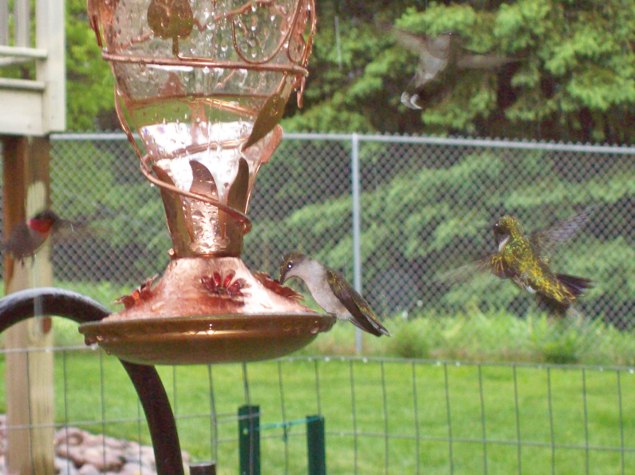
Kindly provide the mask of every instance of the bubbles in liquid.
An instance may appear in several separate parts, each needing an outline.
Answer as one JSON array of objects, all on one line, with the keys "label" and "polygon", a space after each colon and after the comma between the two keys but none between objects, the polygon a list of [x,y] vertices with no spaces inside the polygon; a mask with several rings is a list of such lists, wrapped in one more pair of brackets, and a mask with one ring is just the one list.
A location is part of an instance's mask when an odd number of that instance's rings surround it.
[{"label": "bubbles in liquid", "polygon": [[243,87],[247,79],[248,75],[248,71],[245,69],[238,69],[236,72],[237,77],[236,86],[239,87]]},{"label": "bubbles in liquid", "polygon": [[223,244],[223,238],[218,236],[218,212],[217,208],[210,204],[200,202],[191,200],[185,200],[187,204],[195,209],[193,213],[191,222],[195,240],[191,245],[191,249],[195,252],[207,252],[213,250],[214,242]]}]

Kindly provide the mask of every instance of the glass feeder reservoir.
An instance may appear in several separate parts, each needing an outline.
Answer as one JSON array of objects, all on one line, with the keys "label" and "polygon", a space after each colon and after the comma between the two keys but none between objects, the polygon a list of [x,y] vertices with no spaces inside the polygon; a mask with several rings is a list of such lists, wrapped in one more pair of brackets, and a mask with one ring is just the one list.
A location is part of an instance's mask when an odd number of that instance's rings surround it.
[{"label": "glass feeder reservoir", "polygon": [[172,242],[171,261],[159,281],[149,280],[122,301],[126,308],[98,323],[83,324],[80,328],[88,343],[96,343],[125,360],[149,364],[205,363],[269,358],[289,353],[309,343],[319,332],[331,329],[334,319],[317,314],[298,303],[296,295],[263,273],[251,273],[240,258],[244,236],[252,227],[246,212],[259,168],[268,161],[281,139],[282,131],[278,124],[289,96],[296,90],[301,102],[315,27],[314,0],[88,0],[89,17],[105,59],[110,62],[116,82],[115,105],[121,123],[140,160],[142,174],[160,189]]}]

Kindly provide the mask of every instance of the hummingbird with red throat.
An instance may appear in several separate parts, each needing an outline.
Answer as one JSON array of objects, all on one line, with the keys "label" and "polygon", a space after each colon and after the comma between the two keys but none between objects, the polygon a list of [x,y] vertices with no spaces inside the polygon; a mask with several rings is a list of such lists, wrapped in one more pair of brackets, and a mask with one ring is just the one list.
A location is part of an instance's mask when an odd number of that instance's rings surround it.
[{"label": "hummingbird with red throat", "polygon": [[59,217],[56,213],[51,210],[43,210],[25,221],[19,223],[14,227],[7,240],[3,243],[2,247],[5,251],[10,253],[15,259],[23,263],[25,259],[29,257],[33,258],[38,251],[51,235],[64,225],[71,223]]}]

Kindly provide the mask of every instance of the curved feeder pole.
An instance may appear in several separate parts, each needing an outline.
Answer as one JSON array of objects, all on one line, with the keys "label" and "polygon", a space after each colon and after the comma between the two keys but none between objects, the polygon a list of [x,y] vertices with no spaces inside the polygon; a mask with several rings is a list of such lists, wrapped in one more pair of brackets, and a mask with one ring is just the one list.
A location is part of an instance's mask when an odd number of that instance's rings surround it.
[{"label": "curved feeder pole", "polygon": [[[184,471],[179,440],[173,413],[165,389],[157,372],[153,366],[140,365],[120,360],[135,388],[145,413],[153,445],[157,470],[160,475],[183,475]],[[19,291],[0,299],[0,332],[3,332],[12,325],[32,317],[53,315],[67,318],[79,323],[98,322],[111,313],[100,304],[89,298],[77,293],[57,288],[40,288]]]}]

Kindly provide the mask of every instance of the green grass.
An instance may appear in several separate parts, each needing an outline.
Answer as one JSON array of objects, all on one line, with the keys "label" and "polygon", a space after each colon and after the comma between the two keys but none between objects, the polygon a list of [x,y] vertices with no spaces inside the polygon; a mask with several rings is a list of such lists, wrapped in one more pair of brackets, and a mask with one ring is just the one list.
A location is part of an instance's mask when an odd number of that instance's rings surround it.
[{"label": "green grass", "polygon": [[[387,464],[389,473],[415,474],[418,459],[421,473],[448,473],[452,463],[455,473],[483,473],[485,462],[491,474],[518,473],[519,458],[523,473],[551,473],[552,463],[556,473],[569,474],[585,473],[587,463],[592,474],[619,474],[622,462],[620,448],[623,433],[625,473],[635,471],[635,375],[629,370],[551,366],[476,365],[429,361],[332,358],[304,358],[248,364],[248,401],[261,407],[263,423],[281,422],[285,416],[288,421],[320,412],[326,417],[327,439],[327,462],[330,474],[353,474],[356,460],[359,474],[381,474]],[[91,351],[55,354],[56,419],[117,436],[148,441],[145,425],[134,421],[140,414],[134,391],[117,359]],[[206,366],[159,368],[177,416],[182,446],[197,460],[211,460],[210,377]],[[214,366],[211,370],[219,437],[218,461],[221,474],[232,474],[237,472],[237,424],[234,417],[239,406],[247,401],[240,364]],[[281,428],[264,432],[262,445],[263,473],[285,473],[285,447]],[[306,452],[303,426],[292,426],[289,435],[289,474],[306,473]],[[358,437],[355,451],[353,434],[355,421]],[[4,390],[0,397],[0,409],[5,410]],[[483,429],[488,444],[483,444]]]}]

